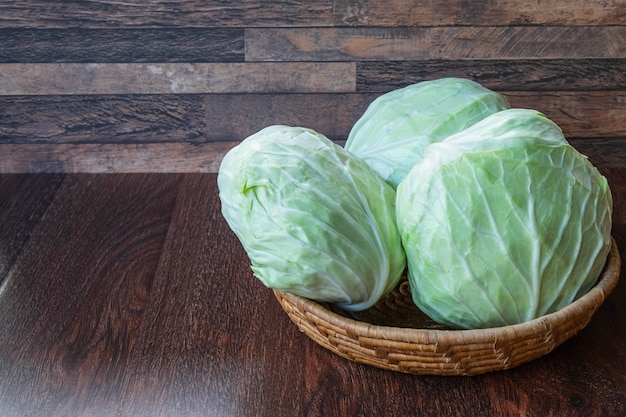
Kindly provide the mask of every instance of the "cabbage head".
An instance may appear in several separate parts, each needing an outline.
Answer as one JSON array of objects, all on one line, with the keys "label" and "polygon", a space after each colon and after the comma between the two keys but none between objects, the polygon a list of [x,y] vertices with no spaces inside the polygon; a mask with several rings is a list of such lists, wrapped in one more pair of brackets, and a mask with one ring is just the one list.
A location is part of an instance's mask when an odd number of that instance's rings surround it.
[{"label": "cabbage head", "polygon": [[397,189],[397,218],[408,260],[408,275],[413,299],[417,306],[436,321],[457,328],[482,328],[521,323],[558,310],[586,293],[596,282],[604,266],[610,247],[612,199],[607,181],[585,157],[567,143],[559,127],[540,113],[532,110],[512,109],[493,114],[469,128],[427,148],[423,160],[415,166]]},{"label": "cabbage head", "polygon": [[421,82],[383,94],[372,102],[350,131],[345,148],[367,162],[375,171],[395,188],[415,164],[422,159],[424,151],[429,144],[442,141],[447,137],[469,127],[493,113],[509,108],[508,100],[502,95],[490,90],[471,80],[459,78],[442,78],[440,79]]},{"label": "cabbage head", "polygon": [[406,267],[406,260],[396,223],[395,210],[395,190],[383,180],[365,163],[319,133],[305,128],[275,125],[267,127],[247,138],[227,153],[219,168],[218,183],[223,215],[241,242],[251,261],[253,272],[266,286],[319,301],[332,302],[347,310],[362,310],[370,307],[397,285]]}]

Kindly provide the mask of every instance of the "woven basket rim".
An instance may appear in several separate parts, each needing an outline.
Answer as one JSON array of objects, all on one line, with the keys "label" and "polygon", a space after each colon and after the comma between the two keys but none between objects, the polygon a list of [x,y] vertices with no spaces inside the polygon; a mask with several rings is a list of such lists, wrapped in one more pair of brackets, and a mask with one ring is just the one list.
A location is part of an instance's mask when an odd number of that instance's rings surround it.
[{"label": "woven basket rim", "polygon": [[288,299],[300,310],[327,323],[347,330],[349,334],[362,337],[393,340],[414,343],[431,343],[438,340],[454,341],[456,343],[474,343],[482,341],[489,342],[496,340],[523,339],[537,334],[544,333],[547,329],[562,325],[578,315],[593,313],[613,290],[617,284],[621,265],[621,260],[615,239],[611,236],[611,246],[605,266],[593,288],[581,297],[559,310],[522,323],[481,329],[435,329],[408,327],[396,327],[367,323],[343,316],[328,309],[319,303],[310,299],[290,293],[273,290],[276,294]]}]

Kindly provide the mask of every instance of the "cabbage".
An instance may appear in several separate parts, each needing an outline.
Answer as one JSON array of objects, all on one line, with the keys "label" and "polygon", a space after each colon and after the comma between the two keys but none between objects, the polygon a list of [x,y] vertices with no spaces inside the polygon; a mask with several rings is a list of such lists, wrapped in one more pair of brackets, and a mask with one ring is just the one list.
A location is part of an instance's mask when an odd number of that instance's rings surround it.
[{"label": "cabbage", "polygon": [[270,126],[249,137],[228,152],[221,164],[218,174],[218,184],[223,216],[238,237],[251,261],[253,272],[266,286],[320,301],[332,302],[347,310],[362,310],[371,306],[397,285],[406,267],[406,261],[396,224],[395,209],[395,191],[365,163],[317,132],[299,127]]},{"label": "cabbage", "polygon": [[495,113],[471,127],[427,148],[422,161],[416,164],[397,189],[397,219],[408,261],[408,274],[413,300],[418,307],[436,321],[457,328],[482,328],[520,323],[560,309],[586,293],[596,282],[607,258],[610,246],[612,199],[607,181],[585,157],[568,144],[558,126],[534,110],[512,109]]},{"label": "cabbage", "polygon": [[408,173],[415,163],[422,159],[424,151],[429,144],[440,141],[453,134],[459,132],[494,113],[509,108],[508,103],[505,97],[490,90],[473,81],[459,78],[444,78],[435,80],[420,82],[382,95],[372,102],[350,131],[345,148],[368,163],[382,177],[395,188]]}]

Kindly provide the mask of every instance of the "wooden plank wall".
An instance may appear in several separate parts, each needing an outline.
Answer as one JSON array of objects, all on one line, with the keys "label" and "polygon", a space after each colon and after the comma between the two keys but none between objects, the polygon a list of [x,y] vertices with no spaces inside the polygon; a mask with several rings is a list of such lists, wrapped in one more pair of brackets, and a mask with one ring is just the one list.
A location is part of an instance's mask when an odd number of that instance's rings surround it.
[{"label": "wooden plank wall", "polygon": [[277,123],[311,127],[340,142],[345,139],[353,123],[377,95],[415,82],[447,76],[468,77],[508,96],[512,106],[539,109],[561,126],[569,140],[599,166],[626,166],[626,0],[549,0],[543,1],[499,0],[449,0],[412,2],[399,0],[257,1],[200,0],[58,1],[0,2],[0,172],[215,172],[224,153],[239,141],[266,126]]}]

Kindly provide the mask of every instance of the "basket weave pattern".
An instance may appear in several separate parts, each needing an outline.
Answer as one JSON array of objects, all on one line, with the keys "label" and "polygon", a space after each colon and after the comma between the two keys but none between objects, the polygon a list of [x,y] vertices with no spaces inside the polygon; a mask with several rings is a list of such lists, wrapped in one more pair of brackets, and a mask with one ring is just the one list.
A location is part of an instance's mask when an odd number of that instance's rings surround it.
[{"label": "basket weave pattern", "polygon": [[327,304],[317,302],[295,295],[274,290],[274,294],[292,321],[308,336],[322,346],[343,357],[356,362],[394,371],[416,374],[447,375],[473,375],[513,368],[545,355],[573,336],[587,325],[596,311],[617,284],[621,263],[616,244],[612,239],[612,245],[607,262],[598,282],[588,293],[561,310],[524,323],[494,328],[471,330],[451,330],[437,324],[424,315],[412,302],[408,282],[404,281],[390,294],[373,307],[363,312],[346,312]]}]

